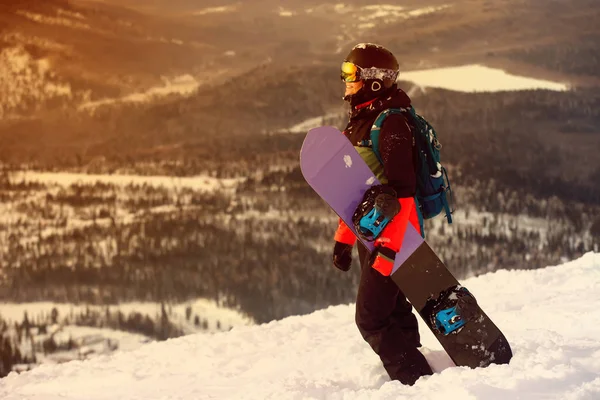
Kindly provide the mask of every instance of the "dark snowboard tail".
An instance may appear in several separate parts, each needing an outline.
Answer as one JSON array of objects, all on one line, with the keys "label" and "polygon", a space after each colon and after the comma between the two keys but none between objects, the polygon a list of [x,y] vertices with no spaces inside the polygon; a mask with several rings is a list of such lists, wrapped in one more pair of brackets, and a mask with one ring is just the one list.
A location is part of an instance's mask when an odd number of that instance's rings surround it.
[{"label": "dark snowboard tail", "polygon": [[[478,305],[474,296],[459,283],[414,227],[409,224],[402,247],[396,258],[391,278],[403,292],[457,366],[484,367],[490,364],[507,364],[512,357],[511,349],[503,334]],[[300,161],[302,172],[307,182],[329,205],[352,230],[352,216],[367,189],[379,183],[352,145],[340,131],[332,127],[321,127],[309,131],[302,146]],[[373,243],[362,241],[369,250],[373,250]]]},{"label": "dark snowboard tail", "polygon": [[[458,366],[485,367],[492,363],[499,364],[507,364],[512,357],[512,351],[504,335],[477,304],[474,296],[465,289],[460,284],[425,241],[417,248],[391,277],[407,297],[436,337],[447,353]],[[456,306],[459,308],[458,316],[466,323],[458,329],[447,334],[435,324],[435,312],[441,310],[447,310]],[[445,290],[448,296],[443,296]]]}]

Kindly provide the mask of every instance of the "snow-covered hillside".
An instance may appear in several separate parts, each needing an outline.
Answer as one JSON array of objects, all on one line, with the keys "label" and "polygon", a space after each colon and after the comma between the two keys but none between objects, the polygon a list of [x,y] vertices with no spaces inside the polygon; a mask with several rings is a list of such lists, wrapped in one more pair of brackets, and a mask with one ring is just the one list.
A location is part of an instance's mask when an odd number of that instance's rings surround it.
[{"label": "snow-covered hillside", "polygon": [[531,271],[500,271],[463,282],[477,297],[482,306],[505,333],[512,345],[514,357],[510,364],[475,370],[455,367],[429,332],[423,331],[423,351],[436,372],[433,376],[420,379],[413,388],[389,381],[378,359],[361,338],[354,324],[352,304],[333,307],[305,316],[296,316],[258,326],[237,327],[226,333],[191,335],[176,339],[144,345],[137,350],[59,365],[45,365],[26,373],[13,373],[0,381],[0,398],[7,400],[114,399],[378,399],[444,399],[528,399],[594,400],[600,398],[600,254],[588,253],[580,259],[559,266]]},{"label": "snow-covered hillside", "polygon": [[22,47],[17,46],[1,49],[0,54],[0,89],[3,94],[0,104],[0,118],[12,113],[24,111],[31,102],[42,103],[58,98],[65,100],[72,97],[71,87],[69,83],[61,82],[54,74],[51,69],[51,65],[48,59],[35,59]]}]

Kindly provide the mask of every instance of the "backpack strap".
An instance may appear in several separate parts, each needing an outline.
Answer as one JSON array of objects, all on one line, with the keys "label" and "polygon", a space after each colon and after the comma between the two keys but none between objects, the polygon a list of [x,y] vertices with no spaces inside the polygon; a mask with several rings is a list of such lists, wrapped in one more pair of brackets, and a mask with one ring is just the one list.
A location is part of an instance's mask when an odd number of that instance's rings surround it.
[{"label": "backpack strap", "polygon": [[[396,114],[402,115],[407,112],[409,112],[414,120],[416,118],[414,109],[411,107],[407,108],[393,108],[382,111],[375,120],[371,128],[369,140],[364,140],[359,143],[359,146],[370,147],[381,164],[384,165],[379,150],[379,135],[384,121],[389,115]],[[415,194],[414,198],[416,210],[417,212],[421,235],[424,239],[425,236],[424,231],[424,219],[422,214],[417,196]]]},{"label": "backpack strap", "polygon": [[384,121],[389,115],[394,114],[402,114],[408,110],[406,109],[397,109],[391,108],[383,111],[378,115],[373,124],[370,131],[370,140],[362,140],[358,145],[365,147],[369,147],[372,149],[380,163],[383,164],[383,161],[380,154],[379,149],[379,135]]}]

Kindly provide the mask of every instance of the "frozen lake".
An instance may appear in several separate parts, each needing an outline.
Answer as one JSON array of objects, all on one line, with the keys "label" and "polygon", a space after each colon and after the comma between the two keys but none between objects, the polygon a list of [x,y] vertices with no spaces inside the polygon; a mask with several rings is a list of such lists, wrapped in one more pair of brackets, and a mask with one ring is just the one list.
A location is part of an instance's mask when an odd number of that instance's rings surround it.
[{"label": "frozen lake", "polygon": [[555,82],[528,77],[513,75],[506,72],[500,69],[492,68],[481,65],[464,65],[466,66],[451,67],[400,72],[399,80],[409,81],[423,87],[432,87],[464,92],[487,92],[508,91],[529,90],[540,89],[544,90],[565,91],[569,89],[568,85],[564,83]]}]

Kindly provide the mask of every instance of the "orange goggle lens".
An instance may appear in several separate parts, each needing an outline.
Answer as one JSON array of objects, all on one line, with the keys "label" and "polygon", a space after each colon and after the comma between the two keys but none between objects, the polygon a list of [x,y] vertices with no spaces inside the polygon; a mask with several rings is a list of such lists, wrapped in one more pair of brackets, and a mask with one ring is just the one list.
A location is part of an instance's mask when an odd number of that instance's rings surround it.
[{"label": "orange goggle lens", "polygon": [[344,62],[341,67],[341,80],[345,82],[356,82],[360,80],[359,73],[360,68],[354,64],[349,62]]}]

